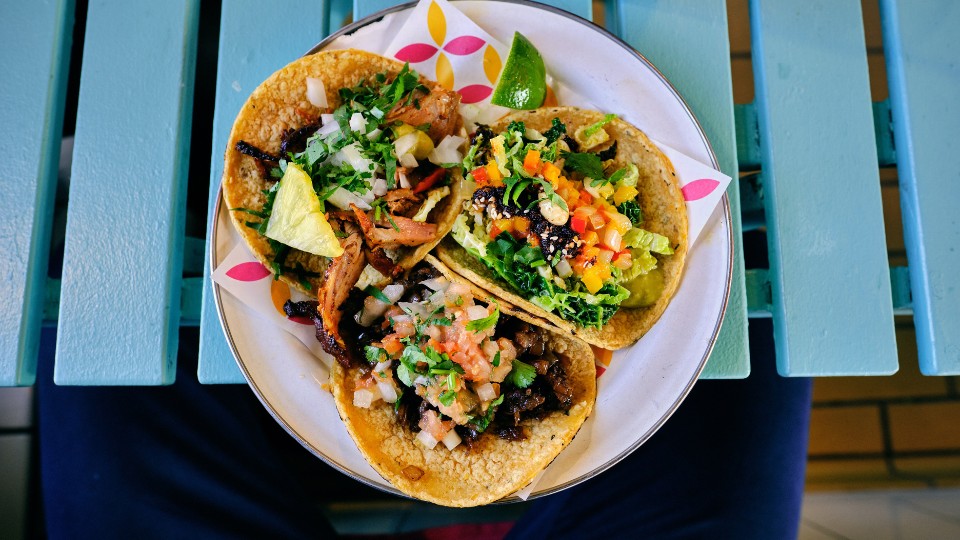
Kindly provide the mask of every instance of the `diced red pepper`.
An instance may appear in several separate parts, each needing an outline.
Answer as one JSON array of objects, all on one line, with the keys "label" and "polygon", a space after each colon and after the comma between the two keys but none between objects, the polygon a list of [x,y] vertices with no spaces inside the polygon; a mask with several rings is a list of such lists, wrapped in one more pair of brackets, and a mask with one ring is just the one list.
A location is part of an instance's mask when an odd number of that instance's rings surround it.
[{"label": "diced red pepper", "polygon": [[582,217],[575,214],[575,215],[571,217],[570,224],[571,229],[578,233],[584,233],[586,229],[587,220]]},{"label": "diced red pepper", "polygon": [[591,194],[585,190],[580,190],[580,200],[585,204],[590,204],[593,200],[593,198]]},{"label": "diced red pepper", "polygon": [[480,166],[471,171],[470,173],[473,177],[478,187],[483,187],[490,183],[490,179],[487,173],[487,170],[485,166]]},{"label": "diced red pepper", "polygon": [[426,177],[417,184],[417,185],[413,190],[414,193],[419,193],[429,189],[441,179],[445,177],[446,173],[446,169],[439,167]]}]

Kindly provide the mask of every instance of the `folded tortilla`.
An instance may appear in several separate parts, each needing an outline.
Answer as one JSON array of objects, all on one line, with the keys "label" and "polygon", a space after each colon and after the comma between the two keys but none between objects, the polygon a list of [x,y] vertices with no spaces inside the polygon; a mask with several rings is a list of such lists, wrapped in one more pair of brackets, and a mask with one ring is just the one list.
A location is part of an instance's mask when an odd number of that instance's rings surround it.
[{"label": "folded tortilla", "polygon": [[[397,422],[393,405],[379,400],[368,409],[353,405],[353,392],[348,383],[354,379],[356,368],[346,369],[337,362],[333,363],[331,382],[335,403],[348,431],[362,454],[379,474],[406,495],[445,506],[466,507],[488,504],[504,498],[529,484],[572,440],[592,410],[596,397],[596,371],[592,349],[582,341],[558,334],[547,341],[548,346],[559,356],[574,394],[573,405],[568,412],[554,411],[541,420],[528,419],[521,423],[528,431],[528,437],[521,441],[504,440],[489,432],[484,432],[471,449],[462,444],[449,451],[442,443],[429,450],[416,440],[416,434]],[[429,255],[427,260],[449,278],[465,282]],[[532,322],[525,314],[516,312],[502,301],[499,305],[501,312]]]},{"label": "folded tortilla", "polygon": [[[330,112],[341,104],[339,88],[352,88],[364,80],[372,80],[377,73],[386,73],[389,80],[402,69],[403,63],[368,52],[356,50],[336,50],[321,52],[297,59],[273,74],[255,89],[241,109],[233,125],[226,148],[222,187],[224,200],[228,209],[244,208],[256,211],[262,209],[266,199],[263,191],[269,189],[276,181],[255,159],[236,150],[236,143],[242,140],[275,155],[279,153],[284,134],[287,130],[298,129],[316,120],[322,112]],[[426,221],[438,225],[438,239],[434,242],[413,247],[399,249],[394,260],[400,267],[409,268],[423,258],[452,227],[465,196],[459,171],[452,169],[451,193],[437,204]],[[279,278],[309,295],[315,296],[323,282],[323,274],[331,259],[292,249],[284,264],[290,268],[300,264],[305,271],[316,276],[306,278],[307,288],[298,276],[283,274]],[[230,210],[230,216],[240,235],[260,262],[270,268],[275,256],[267,238],[245,224],[252,219],[249,213]],[[322,110],[311,104],[306,95],[306,81],[308,77],[321,79],[324,84],[329,110]],[[438,83],[421,78],[421,82],[430,89],[439,88]]]},{"label": "folded tortilla", "polygon": [[[533,315],[541,326],[578,337],[593,345],[608,349],[618,349],[631,345],[644,335],[662,315],[680,283],[688,246],[687,238],[688,230],[686,207],[675,170],[669,160],[641,130],[620,119],[614,119],[603,127],[618,145],[615,161],[617,168],[632,162],[639,168],[638,199],[644,218],[642,228],[668,237],[675,249],[674,255],[657,257],[664,276],[664,289],[659,299],[651,306],[640,308],[622,308],[600,329],[582,327],[536,305],[513,289],[480,261],[471,255],[451,238],[444,239],[437,247],[437,256],[454,271],[476,284]],[[500,120],[493,128],[495,132],[503,132],[511,121],[523,121],[528,128],[544,131],[551,127],[552,119],[556,117],[566,124],[568,133],[572,134],[580,127],[594,124],[604,119],[604,113],[570,107],[555,107],[513,113]]]}]

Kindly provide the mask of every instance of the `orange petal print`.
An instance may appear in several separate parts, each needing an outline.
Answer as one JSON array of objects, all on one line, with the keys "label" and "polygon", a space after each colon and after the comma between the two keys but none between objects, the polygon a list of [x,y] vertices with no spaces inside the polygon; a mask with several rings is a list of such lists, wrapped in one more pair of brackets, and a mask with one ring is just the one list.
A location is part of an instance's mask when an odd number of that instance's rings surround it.
[{"label": "orange petal print", "polygon": [[436,68],[436,80],[440,85],[449,90],[454,90],[454,75],[453,68],[450,61],[445,54],[441,52],[437,57]]},{"label": "orange petal print", "polygon": [[444,14],[439,5],[435,2],[432,2],[428,10],[427,20],[429,32],[439,47],[442,46],[445,40],[446,28],[446,23]]},{"label": "orange petal print", "polygon": [[500,56],[496,50],[492,46],[488,45],[483,56],[483,68],[486,75],[491,84],[495,84],[502,68],[502,64]]},{"label": "orange petal print", "polygon": [[558,105],[558,100],[551,87],[548,85],[546,89],[546,95],[544,99],[543,107],[553,107]]},{"label": "orange petal print", "polygon": [[289,286],[283,282],[278,280],[271,281],[270,293],[272,302],[274,306],[281,315],[286,316],[283,307],[286,301],[290,299],[291,297]]}]

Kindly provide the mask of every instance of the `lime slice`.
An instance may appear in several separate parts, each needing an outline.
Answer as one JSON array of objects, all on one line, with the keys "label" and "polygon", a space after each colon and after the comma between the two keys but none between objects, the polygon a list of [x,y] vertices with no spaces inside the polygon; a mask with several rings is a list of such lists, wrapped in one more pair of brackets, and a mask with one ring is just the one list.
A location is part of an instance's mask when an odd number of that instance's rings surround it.
[{"label": "lime slice", "polygon": [[265,234],[267,237],[292,247],[315,255],[334,257],[342,255],[344,250],[322,211],[318,197],[314,191],[310,177],[297,165],[289,163],[280,181]]},{"label": "lime slice", "polygon": [[508,56],[497,85],[491,97],[492,104],[519,110],[528,110],[540,107],[543,103],[547,94],[546,73],[542,57],[532,43],[519,32],[515,32],[511,47]]}]

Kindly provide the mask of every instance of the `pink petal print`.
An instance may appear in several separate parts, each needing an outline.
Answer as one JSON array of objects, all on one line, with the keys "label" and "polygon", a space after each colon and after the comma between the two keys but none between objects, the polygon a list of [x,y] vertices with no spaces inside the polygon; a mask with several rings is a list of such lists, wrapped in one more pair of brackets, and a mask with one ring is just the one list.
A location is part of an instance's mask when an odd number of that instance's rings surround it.
[{"label": "pink petal print", "polygon": [[491,86],[479,85],[468,85],[458,90],[462,97],[462,103],[467,104],[477,103],[487,98],[492,92]]},{"label": "pink petal print", "polygon": [[250,282],[259,280],[271,275],[270,270],[265,267],[262,263],[253,261],[239,264],[229,269],[226,273],[226,275],[237,281]]},{"label": "pink petal print", "polygon": [[473,36],[462,36],[454,39],[449,42],[443,47],[444,51],[454,55],[462,56],[472,54],[481,48],[486,43],[483,39]]},{"label": "pink petal print", "polygon": [[422,43],[415,43],[404,47],[395,54],[395,58],[401,61],[413,63],[418,63],[430,59],[438,50],[438,48],[428,44]]},{"label": "pink petal print", "polygon": [[305,317],[288,317],[288,320],[300,324],[310,326],[314,326],[314,322],[310,319]]},{"label": "pink petal print", "polygon": [[719,186],[720,182],[713,179],[705,178],[692,181],[681,188],[685,201],[695,201],[704,198],[715,190]]}]

